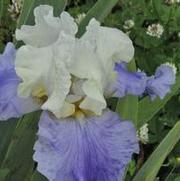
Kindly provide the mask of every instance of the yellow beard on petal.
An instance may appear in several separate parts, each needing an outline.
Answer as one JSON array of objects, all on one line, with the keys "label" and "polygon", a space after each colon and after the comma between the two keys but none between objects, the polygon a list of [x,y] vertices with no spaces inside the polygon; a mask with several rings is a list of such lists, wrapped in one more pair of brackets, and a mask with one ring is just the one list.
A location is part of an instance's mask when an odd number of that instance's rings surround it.
[{"label": "yellow beard on petal", "polygon": [[81,100],[77,102],[73,105],[75,105],[75,112],[71,115],[74,117],[78,119],[81,119],[87,116],[91,116],[95,115],[95,113],[91,111],[87,110],[81,109],[79,106],[83,100],[82,98]]},{"label": "yellow beard on petal", "polygon": [[76,111],[73,115],[75,118],[79,119],[83,119],[85,116],[85,114],[80,110]]},{"label": "yellow beard on petal", "polygon": [[35,88],[32,92],[32,96],[40,103],[42,104],[43,103],[48,99],[47,92],[44,86],[43,85],[39,85],[39,86]]}]

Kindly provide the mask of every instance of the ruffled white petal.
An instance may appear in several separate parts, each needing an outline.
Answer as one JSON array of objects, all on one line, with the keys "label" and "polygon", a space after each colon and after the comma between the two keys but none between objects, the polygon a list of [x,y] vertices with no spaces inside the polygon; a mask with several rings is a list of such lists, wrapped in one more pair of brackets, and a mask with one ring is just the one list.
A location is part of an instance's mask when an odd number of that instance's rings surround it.
[{"label": "ruffled white petal", "polygon": [[61,20],[61,27],[64,32],[68,34],[75,35],[77,33],[78,29],[77,24],[75,22],[74,18],[70,16],[70,14],[66,12],[62,12],[60,16]]},{"label": "ruffled white petal", "polygon": [[36,24],[33,26],[24,25],[19,29],[16,30],[16,39],[24,41],[24,43],[31,45],[35,47],[42,47],[50,45],[56,42],[58,38],[61,31],[62,31],[68,34],[75,35],[77,31],[77,26],[73,19],[67,12],[63,12],[60,17],[54,17],[53,14],[53,9],[51,6],[45,5],[41,5],[37,7],[36,7],[34,11],[35,21]]},{"label": "ruffled white petal", "polygon": [[108,59],[108,61],[120,62],[121,61],[128,62],[133,58],[134,52],[134,48],[132,42],[128,36],[124,33],[118,29],[100,26],[99,22],[98,22],[94,19],[92,19],[87,27],[87,30],[83,37],[84,39],[89,40],[95,44],[97,48],[97,51],[100,56],[102,61],[106,61],[103,63],[106,63]]}]

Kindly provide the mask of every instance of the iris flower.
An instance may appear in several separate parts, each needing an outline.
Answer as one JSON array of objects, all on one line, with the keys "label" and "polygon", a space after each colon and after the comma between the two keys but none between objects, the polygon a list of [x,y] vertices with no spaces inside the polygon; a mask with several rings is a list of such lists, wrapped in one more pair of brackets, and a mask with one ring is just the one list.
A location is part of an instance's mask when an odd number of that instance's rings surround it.
[{"label": "iris flower", "polygon": [[[119,115],[108,108],[106,102],[106,97],[122,97],[129,94],[136,95],[142,95],[147,89],[147,81],[149,91],[151,86],[150,82],[156,81],[156,76],[149,79],[144,72],[129,72],[126,67],[127,63],[133,58],[134,50],[132,42],[127,35],[118,29],[105,27],[101,26],[99,22],[93,18],[89,23],[83,36],[79,39],[75,37],[78,28],[73,18],[67,12],[63,12],[59,17],[53,17],[53,8],[47,5],[42,5],[34,9],[35,21],[35,26],[22,25],[21,29],[16,30],[16,36],[17,40],[22,40],[25,44],[16,51],[13,45],[9,43],[6,48],[4,53],[0,57],[0,80],[2,80],[0,86],[1,93],[0,100],[0,117],[4,120],[13,117],[19,117],[24,114],[39,109],[43,110],[39,123],[38,139],[35,144],[34,148],[35,152],[33,158],[38,163],[37,170],[51,181],[118,181],[123,179],[124,171],[131,158],[133,153],[139,153],[139,148],[135,128],[130,121],[122,120]],[[169,76],[168,89],[174,83]],[[166,78],[158,80],[163,83]],[[157,91],[151,91],[154,95]],[[168,71],[172,71],[170,67]]]}]

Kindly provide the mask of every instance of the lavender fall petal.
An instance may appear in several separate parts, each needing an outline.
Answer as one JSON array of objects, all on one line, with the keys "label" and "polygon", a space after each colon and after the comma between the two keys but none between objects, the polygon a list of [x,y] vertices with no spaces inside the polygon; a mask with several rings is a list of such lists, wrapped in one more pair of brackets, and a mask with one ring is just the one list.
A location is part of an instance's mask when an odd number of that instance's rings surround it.
[{"label": "lavender fall petal", "polygon": [[138,153],[139,148],[135,130],[132,123],[127,121],[121,121],[119,117],[116,113],[106,110],[101,117],[90,117],[80,120],[71,118],[61,119],[62,120],[52,119],[47,112],[43,112],[39,124],[38,139],[34,148],[35,152],[34,156],[34,160],[38,162],[38,166],[37,168],[40,173],[44,175],[51,181],[57,181],[61,180],[66,181],[118,181],[122,180],[125,167],[131,159],[132,153]]},{"label": "lavender fall petal", "polygon": [[0,120],[6,120],[13,117],[19,117],[21,116],[25,113],[30,112],[35,109],[35,105],[32,99],[23,99],[18,97],[17,94],[17,89],[19,82],[20,84],[20,79],[16,76],[14,61],[15,61],[16,51],[14,46],[12,43],[8,43],[3,54],[0,55]]}]

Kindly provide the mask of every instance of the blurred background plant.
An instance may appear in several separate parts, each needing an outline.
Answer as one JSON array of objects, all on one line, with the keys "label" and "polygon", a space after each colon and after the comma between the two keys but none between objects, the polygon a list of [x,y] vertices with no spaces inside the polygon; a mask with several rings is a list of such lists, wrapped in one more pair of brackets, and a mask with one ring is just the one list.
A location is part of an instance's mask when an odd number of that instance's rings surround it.
[{"label": "blurred background plant", "polygon": [[[146,72],[150,75],[154,73],[156,67],[163,63],[167,62],[175,64],[179,73],[180,65],[180,0],[120,0],[103,22],[105,25],[118,28],[125,32],[133,41],[135,49],[135,59],[138,68]],[[160,144],[163,139],[174,126],[180,118],[180,90],[178,89],[174,95],[152,118],[137,131],[141,144],[141,152],[138,158],[134,157],[127,170],[126,181],[131,180],[134,175],[146,161],[154,150]],[[14,34],[20,13],[22,8],[23,0],[0,0],[0,51],[2,52],[6,43],[14,40]],[[161,168],[155,180],[166,181],[180,181],[180,141],[174,148],[161,166]],[[96,0],[68,0],[66,7],[70,14],[75,17],[78,24],[85,18],[88,11],[96,2]],[[141,180],[144,181],[154,181],[152,180]],[[32,177],[35,181],[36,176]]]}]

